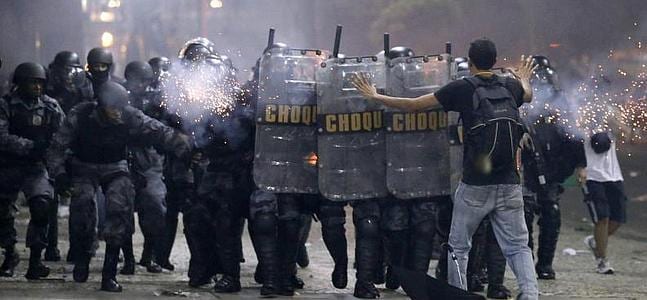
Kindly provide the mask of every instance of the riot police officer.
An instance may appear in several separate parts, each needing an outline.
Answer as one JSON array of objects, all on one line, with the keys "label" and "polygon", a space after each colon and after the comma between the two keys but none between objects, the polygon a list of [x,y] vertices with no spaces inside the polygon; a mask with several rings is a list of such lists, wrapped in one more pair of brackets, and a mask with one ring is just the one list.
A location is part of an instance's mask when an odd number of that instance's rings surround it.
[{"label": "riot police officer", "polygon": [[[123,85],[123,80],[117,78],[112,74],[114,70],[113,55],[108,49],[98,47],[90,50],[87,55],[86,59],[87,63],[87,70],[86,70],[92,84],[93,90],[97,91],[101,85],[107,82],[116,82]],[[100,186],[96,194],[96,201],[98,213],[98,231],[101,232],[104,222],[105,224],[106,204],[104,194]],[[75,252],[76,244],[76,240],[71,236],[70,250],[73,250],[68,253],[68,261],[74,261],[73,254]],[[95,240],[93,248],[95,249],[94,253],[98,247],[98,240]],[[126,248],[126,252],[128,252],[130,248]],[[96,92],[95,94],[95,102],[96,100]],[[96,237],[101,239],[101,236]]]},{"label": "riot police officer", "polygon": [[86,101],[92,101],[94,96],[91,84],[82,67],[77,53],[69,51],[62,51],[57,53],[53,61],[49,66],[49,78],[47,90],[47,94],[58,101],[63,111],[67,113],[72,107],[81,102]]},{"label": "riot police officer", "polygon": [[[191,147],[186,137],[128,105],[128,92],[119,84],[112,82],[105,82],[97,91],[97,103],[89,102],[78,105],[71,111],[62,127],[55,136],[47,154],[48,169],[55,175],[57,185],[61,189],[72,189],[72,196],[70,214],[70,228],[78,240],[74,264],[73,277],[76,282],[86,282],[89,274],[89,266],[97,219],[95,196],[97,189],[101,186],[105,194],[106,204],[106,219],[102,234],[106,242],[106,251],[102,274],[101,290],[119,293],[122,289],[116,279],[119,250],[132,233],[134,224],[133,205],[135,191],[130,179],[127,161],[127,147],[137,143],[154,145],[179,157],[186,157]],[[73,157],[66,163],[68,150],[71,146]]]},{"label": "riot police officer", "polygon": [[[135,206],[144,238],[144,247],[139,264],[146,267],[147,271],[153,273],[159,273],[163,270],[157,263],[161,250],[166,211],[166,187],[163,181],[163,168],[164,156],[151,146],[136,145],[131,148],[131,174],[134,179],[136,193]],[[141,110],[150,117],[157,117],[150,114],[151,106],[159,106],[159,103],[155,103],[148,97],[154,95],[148,93],[149,86],[154,80],[154,73],[152,68],[147,62],[134,61],[127,64],[125,71],[126,81],[124,85],[129,92],[129,99],[130,105]],[[124,248],[124,267],[121,273],[134,273],[134,256],[132,252],[132,240],[128,240]],[[156,111],[157,107],[151,110]]]},{"label": "riot police officer", "polygon": [[[66,114],[75,105],[84,101],[92,101],[93,97],[93,92],[91,83],[81,65],[79,57],[77,53],[69,51],[62,51],[57,53],[53,61],[49,66],[49,78],[46,93],[57,101]],[[55,195],[49,216],[48,245],[44,255],[45,261],[56,261],[60,260],[60,253],[58,249],[58,207],[60,195]],[[70,237],[71,242],[74,237]]]},{"label": "riot police officer", "polygon": [[151,58],[148,62],[152,69],[154,74],[154,79],[151,85],[152,89],[158,89],[161,80],[166,76],[169,71],[171,66],[171,62],[169,58],[162,56],[156,57]]},{"label": "riot police officer", "polygon": [[540,112],[530,110],[525,120],[530,135],[531,147],[526,147],[529,152],[524,160],[524,174],[525,186],[535,193],[535,197],[524,197],[525,200],[531,202],[526,204],[526,220],[529,231],[529,246],[533,249],[532,236],[532,225],[535,213],[539,215],[538,223],[540,232],[538,240],[536,270],[539,279],[555,279],[555,272],[552,266],[561,224],[561,215],[559,207],[559,196],[564,190],[562,184],[575,171],[578,175],[583,172],[583,166],[577,163],[584,161],[582,148],[578,146],[579,142],[569,138],[563,128],[558,124],[559,119],[554,110],[562,108],[566,104],[566,100],[557,83],[557,73],[545,56],[533,56],[533,62],[537,67],[530,82],[533,86],[535,101],[540,103],[533,106],[538,108]]},{"label": "riot police officer", "polygon": [[[380,202],[381,216],[381,224],[383,231],[387,257],[386,260],[389,266],[404,267],[414,270],[426,272],[430,262],[436,223],[436,200],[431,198],[421,198],[409,200],[402,200],[390,197]],[[400,57],[411,57],[415,55],[412,49],[400,46],[391,48],[386,55],[390,61]],[[386,281],[386,287],[390,289],[396,289],[401,285],[391,268],[388,267]]]},{"label": "riot police officer", "polygon": [[13,78],[14,87],[11,93],[3,97],[0,102],[0,163],[0,246],[5,249],[5,259],[0,269],[0,276],[11,277],[19,260],[18,255],[15,250],[16,236],[14,225],[14,207],[19,190],[24,193],[29,205],[31,218],[28,226],[26,244],[30,251],[29,267],[25,275],[26,279],[37,279],[47,277],[50,271],[41,261],[42,250],[47,247],[48,213],[53,202],[54,190],[49,180],[48,173],[45,167],[45,153],[50,144],[53,134],[57,131],[64,119],[64,114],[57,102],[44,94],[47,76],[43,66],[33,63],[22,63],[16,68]]},{"label": "riot police officer", "polygon": [[[194,153],[194,162],[189,166],[176,162],[171,157],[166,164],[166,182],[169,189],[169,195],[167,202],[170,208],[167,212],[173,215],[167,215],[167,226],[175,232],[177,225],[177,212],[182,210],[185,235],[190,254],[188,275],[190,287],[198,287],[211,282],[218,269],[215,250],[215,243],[216,231],[213,225],[213,219],[212,210],[207,203],[195,195],[202,179],[205,167],[209,162],[202,154],[202,149],[197,149]],[[162,92],[163,98],[170,104],[168,114],[172,116],[181,114],[192,109],[186,85],[176,84],[188,80],[193,80],[192,84],[198,88],[208,86],[213,82],[206,82],[215,69],[222,66],[213,43],[207,39],[198,37],[187,41],[178,54],[181,63],[169,73],[167,77],[161,81],[167,87]],[[201,133],[205,127],[205,123],[179,118],[174,126],[180,126],[183,132],[192,133],[196,132]],[[167,231],[165,241],[165,248],[161,261],[168,260],[175,235]],[[200,112],[208,115],[211,113],[199,107]],[[193,74],[201,72],[211,72],[208,74]],[[168,268],[173,268],[169,261]]]},{"label": "riot police officer", "polygon": [[[179,213],[184,211],[184,209],[194,196],[196,188],[195,172],[199,174],[198,166],[199,158],[191,168],[187,168],[183,162],[171,156],[167,156],[165,162],[163,171],[165,184],[167,189],[165,223],[163,235],[160,241],[159,252],[156,254],[157,258],[157,263],[163,268],[172,271],[176,268],[169,260],[174,243],[177,230]],[[183,130],[183,124],[180,118],[176,115],[169,113],[162,104],[162,81],[166,80],[169,74],[171,62],[168,58],[163,56],[151,58],[148,62],[153,70],[154,76],[153,81],[147,94],[147,99],[151,102],[145,109],[146,114],[153,117],[178,130]]]},{"label": "riot police officer", "polygon": [[98,47],[90,50],[87,56],[88,73],[90,76],[94,90],[96,90],[102,84],[109,81],[113,81],[118,83],[123,84],[123,80],[112,75],[113,69],[114,69],[113,54],[107,49]]}]

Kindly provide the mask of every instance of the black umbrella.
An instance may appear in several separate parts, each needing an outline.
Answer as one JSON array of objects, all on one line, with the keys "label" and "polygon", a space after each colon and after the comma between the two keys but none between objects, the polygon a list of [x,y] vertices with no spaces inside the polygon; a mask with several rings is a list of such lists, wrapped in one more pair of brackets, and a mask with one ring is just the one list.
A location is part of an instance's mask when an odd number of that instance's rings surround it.
[{"label": "black umbrella", "polygon": [[393,267],[403,289],[410,298],[414,300],[450,299],[457,300],[485,300],[486,298],[480,295],[474,294],[452,286],[443,281],[433,278],[425,273],[418,271],[413,271],[400,267]]}]

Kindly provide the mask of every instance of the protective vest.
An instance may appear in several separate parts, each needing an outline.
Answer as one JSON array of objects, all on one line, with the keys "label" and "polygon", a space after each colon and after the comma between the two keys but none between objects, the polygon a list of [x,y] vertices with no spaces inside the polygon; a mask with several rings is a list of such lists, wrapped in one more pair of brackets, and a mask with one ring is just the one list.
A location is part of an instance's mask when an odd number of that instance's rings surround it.
[{"label": "protective vest", "polygon": [[129,135],[128,132],[128,127],[124,124],[115,125],[111,124],[101,124],[96,118],[92,116],[94,111],[96,111],[96,104],[92,103],[83,108],[79,113],[77,131],[77,138],[74,143],[73,150],[77,158],[83,162],[94,163],[101,163],[101,164],[118,162],[127,158],[127,147]]}]

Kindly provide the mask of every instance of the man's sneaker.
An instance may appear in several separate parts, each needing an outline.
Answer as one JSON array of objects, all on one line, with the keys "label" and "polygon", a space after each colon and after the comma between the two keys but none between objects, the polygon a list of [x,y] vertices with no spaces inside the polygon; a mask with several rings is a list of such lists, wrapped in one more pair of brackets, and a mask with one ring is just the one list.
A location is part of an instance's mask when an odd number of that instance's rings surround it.
[{"label": "man's sneaker", "polygon": [[584,242],[589,249],[593,254],[595,256],[596,243],[595,239],[593,235],[588,235],[590,236],[585,237]]},{"label": "man's sneaker", "polygon": [[610,265],[610,264],[606,258],[598,258],[597,261],[597,265],[596,272],[600,274],[614,274],[614,270]]}]

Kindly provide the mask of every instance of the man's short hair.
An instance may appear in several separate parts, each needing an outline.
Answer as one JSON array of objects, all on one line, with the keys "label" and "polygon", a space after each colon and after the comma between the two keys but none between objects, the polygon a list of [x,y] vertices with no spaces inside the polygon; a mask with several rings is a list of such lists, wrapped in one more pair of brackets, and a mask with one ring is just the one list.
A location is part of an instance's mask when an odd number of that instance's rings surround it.
[{"label": "man's short hair", "polygon": [[469,52],[468,54],[470,61],[477,69],[482,70],[487,70],[492,68],[496,62],[497,53],[495,44],[490,40],[486,38],[482,38],[474,41],[470,44]]}]

